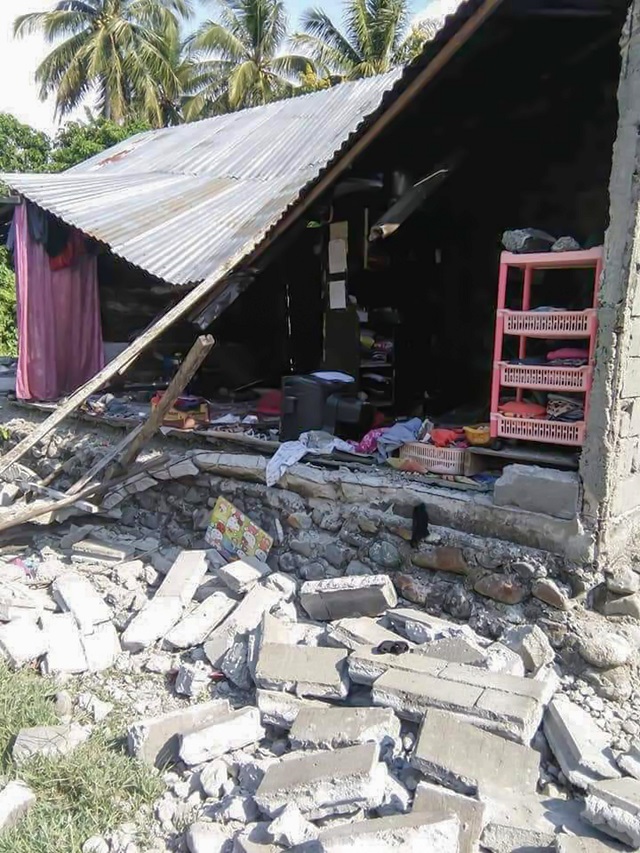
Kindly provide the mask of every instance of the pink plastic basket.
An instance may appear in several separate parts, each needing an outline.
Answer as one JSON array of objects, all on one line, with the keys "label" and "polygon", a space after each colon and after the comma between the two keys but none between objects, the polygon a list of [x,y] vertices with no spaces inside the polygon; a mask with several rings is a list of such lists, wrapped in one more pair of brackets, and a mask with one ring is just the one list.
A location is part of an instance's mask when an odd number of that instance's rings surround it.
[{"label": "pink plastic basket", "polygon": [[581,446],[584,442],[586,424],[582,422],[571,423],[541,419],[533,419],[513,418],[492,414],[491,419],[497,427],[497,437],[529,440],[575,446]]},{"label": "pink plastic basket", "polygon": [[590,337],[595,328],[596,316],[595,310],[556,312],[522,311],[512,311],[503,309],[498,312],[504,318],[504,333],[512,335],[524,335],[529,337],[552,338],[564,339],[569,338],[585,338]]},{"label": "pink plastic basket", "polygon": [[463,475],[465,470],[466,450],[461,448],[441,448],[422,442],[410,442],[400,447],[400,459],[414,459],[424,465],[429,472],[453,475]]},{"label": "pink plastic basket", "polygon": [[591,386],[592,370],[589,366],[579,367],[515,365],[502,362],[500,366],[500,382],[502,386],[558,391],[587,392]]}]

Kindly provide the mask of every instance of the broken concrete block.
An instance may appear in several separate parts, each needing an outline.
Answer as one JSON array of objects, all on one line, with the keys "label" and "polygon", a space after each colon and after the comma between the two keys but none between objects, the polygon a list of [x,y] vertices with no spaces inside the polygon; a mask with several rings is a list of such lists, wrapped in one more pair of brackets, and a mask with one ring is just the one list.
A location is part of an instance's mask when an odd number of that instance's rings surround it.
[{"label": "broken concrete block", "polygon": [[187,734],[183,734],[179,751],[180,757],[187,765],[191,766],[215,759],[235,749],[239,749],[261,740],[266,735],[260,721],[260,713],[256,707],[247,707],[237,711],[231,712],[226,716],[218,719],[204,728]]},{"label": "broken concrete block", "polygon": [[516,652],[499,642],[495,642],[485,647],[486,657],[485,661],[477,665],[491,672],[502,673],[519,677],[525,677],[525,668],[522,659]]},{"label": "broken concrete block", "polygon": [[47,635],[47,644],[48,648],[43,665],[43,671],[48,675],[64,673],[81,673],[89,669],[79,629],[75,619],[71,612],[58,614],[44,614],[41,621],[43,629]]},{"label": "broken concrete block", "polygon": [[339,708],[327,707],[323,709],[307,706],[300,710],[290,732],[290,739],[293,747],[297,749],[320,748],[334,748],[368,742],[374,742],[381,745],[400,737],[400,721],[391,710],[384,708]]},{"label": "broken concrete block", "polygon": [[411,799],[411,794],[405,786],[390,773],[388,773],[385,782],[385,789],[384,800],[381,806],[376,809],[377,816],[382,817],[391,816],[408,812]]},{"label": "broken concrete block", "polygon": [[179,620],[183,612],[183,605],[179,597],[167,597],[159,596],[157,592],[155,597],[145,605],[141,611],[130,622],[121,637],[122,648],[131,652],[141,651],[165,636]]},{"label": "broken concrete block", "polygon": [[261,648],[255,671],[255,681],[257,686],[269,690],[282,690],[295,693],[299,696],[308,696],[320,698],[344,698],[348,694],[349,682],[347,674],[347,654],[345,650],[329,648],[296,646],[281,644],[268,644]]},{"label": "broken concrete block", "polygon": [[626,777],[597,782],[590,786],[586,800],[586,805],[583,816],[587,821],[604,833],[627,844],[634,849],[640,847],[640,781]]},{"label": "broken concrete block", "polygon": [[28,786],[23,782],[19,780],[8,782],[0,791],[0,835],[16,826],[20,820],[36,802],[36,796]]},{"label": "broken concrete block", "polygon": [[282,593],[278,590],[268,589],[258,584],[249,591],[243,599],[223,622],[219,624],[209,636],[204,646],[205,653],[213,666],[218,666],[231,645],[236,635],[244,635],[256,629],[265,613],[269,613],[282,599]]},{"label": "broken concrete block", "polygon": [[[355,650],[362,646],[377,646],[381,643],[387,641],[396,642],[400,639],[398,635],[382,626],[377,620],[367,617],[341,619],[328,624],[326,628],[327,640],[329,645]],[[412,642],[410,648],[415,647]]]},{"label": "broken concrete block", "polygon": [[277,644],[296,645],[298,638],[293,634],[294,623],[287,623],[267,612],[263,616],[258,626],[248,635],[247,650],[247,663],[253,676],[262,647],[269,644]]},{"label": "broken concrete block", "polygon": [[470,638],[475,638],[475,634],[468,625],[462,625],[432,616],[423,611],[411,608],[399,608],[387,611],[386,616],[394,628],[407,639],[418,644],[428,643],[436,640],[458,636]]},{"label": "broken concrete block", "polygon": [[478,700],[474,712],[477,717],[475,724],[484,729],[495,732],[519,743],[529,744],[539,727],[541,722],[544,709],[538,701],[530,697],[515,695],[496,690],[486,689]]},{"label": "broken concrete block", "polygon": [[288,848],[314,841],[318,836],[318,829],[303,816],[295,804],[289,803],[282,810],[274,820],[269,824],[268,833],[274,842]]},{"label": "broken concrete block", "polygon": [[611,600],[605,601],[602,607],[602,613],[607,616],[628,616],[636,619],[640,619],[640,593],[635,593],[630,595],[625,595]]},{"label": "broken concrete block", "polygon": [[379,615],[397,604],[397,595],[391,579],[388,575],[371,575],[367,576],[350,576],[305,582],[300,589],[300,603],[311,618],[319,620],[332,620],[350,617]]},{"label": "broken concrete block", "polygon": [[193,664],[184,663],[179,666],[174,685],[175,692],[181,695],[192,697],[197,697],[205,691],[209,686],[211,682],[211,672],[210,668],[200,661]]},{"label": "broken concrete block", "polygon": [[429,779],[464,794],[473,795],[480,791],[491,790],[495,786],[524,793],[535,792],[539,771],[539,754],[528,747],[517,744],[464,722],[454,715],[437,709],[431,709],[426,712],[410,763],[419,770]]},{"label": "broken concrete block", "polygon": [[177,761],[179,757],[180,737],[202,729],[214,722],[229,715],[230,707],[227,700],[218,700],[181,709],[158,717],[138,720],[131,725],[128,731],[128,746],[131,754],[146,763],[162,768],[172,761]]},{"label": "broken concrete block", "polygon": [[366,685],[372,685],[376,680],[390,669],[436,676],[448,666],[446,661],[428,657],[415,651],[398,655],[386,654],[378,654],[375,647],[359,647],[348,657],[348,670],[350,679],[355,683]]},{"label": "broken concrete block", "polygon": [[544,718],[544,732],[548,742],[563,772],[570,782],[580,788],[587,789],[592,782],[600,780],[618,778],[620,774],[613,757],[610,738],[597,724],[587,712],[564,696],[558,696],[550,703]]},{"label": "broken concrete block", "polygon": [[195,551],[182,551],[173,564],[156,593],[156,597],[178,599],[184,608],[192,599],[207,570],[206,551]]},{"label": "broken concrete block", "polygon": [[279,853],[281,848],[271,843],[271,837],[268,832],[269,822],[266,822],[258,822],[247,824],[243,830],[235,836],[232,853]]},{"label": "broken concrete block", "polygon": [[611,851],[621,851],[626,848],[616,842],[612,841],[604,841],[599,838],[591,837],[582,837],[559,833],[555,839],[555,848],[558,853],[611,853]]},{"label": "broken concrete block", "polygon": [[83,693],[77,696],[77,703],[78,707],[86,711],[92,715],[94,722],[100,722],[106,719],[115,707],[112,703],[104,702],[94,695],[90,693]]},{"label": "broken concrete block", "polygon": [[90,728],[74,724],[55,726],[44,726],[21,729],[16,737],[12,750],[12,757],[15,764],[19,766],[35,756],[50,758],[59,757],[71,754],[74,750],[88,739],[91,733]]},{"label": "broken concrete block", "polygon": [[164,642],[172,648],[186,649],[203,643],[209,635],[231,612],[238,603],[223,592],[217,591],[208,596],[205,600],[178,622],[167,634]]},{"label": "broken concrete block", "polygon": [[265,588],[281,593],[286,601],[293,599],[297,592],[298,585],[294,579],[281,572],[272,572],[263,582]]},{"label": "broken concrete block", "polygon": [[120,563],[124,562],[134,554],[134,547],[126,545],[117,546],[95,538],[87,537],[88,538],[74,542],[71,548],[73,558],[77,558],[83,562],[87,562]]},{"label": "broken concrete block", "polygon": [[459,853],[459,844],[460,826],[456,817],[450,817],[440,820],[435,820],[416,811],[409,814],[364,820],[324,830],[319,835],[319,849],[324,853],[371,853],[371,851],[403,851],[403,853],[417,853],[421,851],[432,853]]},{"label": "broken concrete block", "polygon": [[449,680],[493,690],[534,699],[545,706],[550,701],[557,686],[557,681],[553,679],[545,680],[513,676],[503,673],[494,673],[485,672],[476,667],[459,664],[449,664],[440,676]]},{"label": "broken concrete block", "polygon": [[502,641],[521,657],[527,672],[537,673],[542,667],[554,663],[555,654],[551,645],[545,634],[536,624],[532,626],[517,626],[509,629],[502,637]]},{"label": "broken concrete block", "polygon": [[233,592],[237,594],[243,594],[247,592],[257,583],[263,578],[271,572],[268,565],[250,557],[244,557],[244,558],[236,560],[221,567],[216,570],[217,577]]},{"label": "broken concrete block", "polygon": [[459,663],[471,665],[481,665],[487,661],[487,653],[478,642],[468,637],[457,636],[438,640],[416,646],[415,653],[453,663]]},{"label": "broken concrete block", "polygon": [[90,634],[81,635],[81,641],[87,661],[87,667],[90,672],[102,672],[112,667],[121,653],[120,639],[113,623],[107,622],[96,626]]},{"label": "broken concrete block", "polygon": [[511,507],[564,519],[572,519],[577,515],[581,484],[578,473],[528,465],[513,464],[504,467],[501,477],[495,482],[494,493],[494,505]]},{"label": "broken concrete block", "polygon": [[392,708],[404,719],[419,722],[428,708],[435,707],[454,712],[471,714],[483,692],[481,688],[449,681],[428,674],[405,671],[397,669],[389,669],[373,683],[372,696],[374,705]]},{"label": "broken concrete block", "polygon": [[52,586],[52,592],[55,599],[63,610],[71,612],[83,633],[90,633],[95,626],[111,620],[111,610],[87,578],[73,572],[67,572],[54,580]]},{"label": "broken concrete block", "polygon": [[199,773],[199,783],[208,798],[220,799],[221,791],[228,778],[228,769],[224,761],[219,760],[215,760],[206,764]]},{"label": "broken concrete block", "polygon": [[12,666],[18,667],[38,658],[46,652],[48,647],[48,635],[37,626],[31,618],[21,618],[0,626],[0,652]]},{"label": "broken concrete block", "polygon": [[0,507],[7,507],[12,505],[15,501],[20,493],[20,489],[15,483],[3,483],[0,487]]},{"label": "broken concrete block", "polygon": [[618,766],[623,770],[623,772],[637,779],[640,779],[640,742],[636,740],[631,745],[630,749],[624,754],[618,757],[617,762]]},{"label": "broken concrete block", "polygon": [[220,662],[220,669],[229,680],[239,688],[246,691],[251,689],[253,685],[251,672],[248,660],[248,637],[245,635],[240,637],[232,644],[223,657]]},{"label": "broken concrete block", "polygon": [[577,827],[583,826],[588,832],[588,827],[579,821],[583,803],[577,800],[545,799],[534,794],[523,796],[511,796],[508,791],[496,792],[485,799],[485,826],[481,839],[482,848],[492,853],[511,853],[518,850],[525,851],[552,850],[558,828],[565,826],[572,831]]},{"label": "broken concrete block", "polygon": [[228,841],[228,837],[220,827],[216,824],[199,821],[190,826],[185,835],[185,840],[189,853],[222,853],[223,849]]},{"label": "broken concrete block", "polygon": [[289,729],[302,709],[310,706],[315,709],[328,707],[325,703],[310,699],[301,699],[291,694],[283,692],[258,689],[256,693],[256,703],[261,715],[262,725],[270,725],[284,729]]},{"label": "broken concrete block", "polygon": [[434,785],[427,782],[420,782],[416,789],[413,804],[413,812],[418,812],[431,820],[443,820],[452,815],[458,818],[460,826],[459,853],[476,853],[484,825],[484,804],[477,799],[465,796],[438,785]]},{"label": "broken concrete block", "polygon": [[264,813],[273,817],[287,804],[294,803],[308,819],[313,820],[337,814],[350,814],[362,809],[375,808],[383,803],[386,774],[386,766],[378,761],[378,747],[373,742],[327,752],[299,754],[294,753],[278,763],[269,767],[255,795],[255,801]]}]

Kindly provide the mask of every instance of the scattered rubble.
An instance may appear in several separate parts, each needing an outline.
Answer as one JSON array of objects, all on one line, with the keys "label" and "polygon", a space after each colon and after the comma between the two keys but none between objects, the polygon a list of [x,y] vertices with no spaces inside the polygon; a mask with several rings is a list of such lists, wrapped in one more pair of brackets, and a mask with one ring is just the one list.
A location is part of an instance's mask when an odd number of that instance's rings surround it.
[{"label": "scattered rubble", "polygon": [[[217,476],[228,455],[206,452],[172,464],[163,479],[163,514],[138,491],[135,518],[145,522],[122,538],[88,526],[67,532],[64,547],[49,531],[36,562],[43,572],[5,562],[12,589],[0,595],[0,651],[10,667],[32,665],[56,678],[54,707],[62,725],[19,732],[14,748],[16,765],[39,753],[55,757],[79,745],[95,728],[117,716],[126,697],[129,753],[162,772],[167,789],[146,818],[158,843],[139,852],[182,850],[198,853],[272,853],[298,847],[305,853],[398,849],[459,853],[553,850],[563,853],[598,853],[640,843],[640,728],[635,683],[640,633],[629,615],[608,621],[600,610],[586,618],[567,574],[514,546],[508,554],[492,543],[458,546],[435,526],[417,550],[398,531],[406,527],[412,511],[397,504],[343,516],[333,502],[338,486],[328,477],[289,472],[315,492],[308,504],[294,488],[268,492],[280,531],[261,508],[267,492],[248,482],[227,493],[277,541],[266,562],[245,556],[229,562],[198,540],[189,542],[170,512],[188,493],[191,514],[208,515],[201,493]],[[0,790],[0,832],[32,804],[19,782]],[[110,836],[85,839],[84,848],[95,853],[134,853],[134,831],[120,828]],[[607,580],[609,602],[622,602],[638,593],[635,571],[616,570]],[[557,512],[568,512],[573,486],[566,481]],[[629,706],[609,698],[628,684]],[[112,509],[114,522],[129,508],[124,500]],[[423,597],[415,608],[404,596],[412,590]]]}]

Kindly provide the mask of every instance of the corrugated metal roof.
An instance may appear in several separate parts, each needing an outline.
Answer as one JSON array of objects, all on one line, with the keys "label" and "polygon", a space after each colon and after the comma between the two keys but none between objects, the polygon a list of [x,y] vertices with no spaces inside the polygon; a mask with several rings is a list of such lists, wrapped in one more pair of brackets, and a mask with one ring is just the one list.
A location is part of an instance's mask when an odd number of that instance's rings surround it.
[{"label": "corrugated metal roof", "polygon": [[0,178],[38,205],[109,246],[115,254],[173,284],[187,284],[227,270],[252,251],[369,116],[376,111],[402,73],[397,71],[303,96],[194,123],[140,134],[61,174],[4,174]]}]

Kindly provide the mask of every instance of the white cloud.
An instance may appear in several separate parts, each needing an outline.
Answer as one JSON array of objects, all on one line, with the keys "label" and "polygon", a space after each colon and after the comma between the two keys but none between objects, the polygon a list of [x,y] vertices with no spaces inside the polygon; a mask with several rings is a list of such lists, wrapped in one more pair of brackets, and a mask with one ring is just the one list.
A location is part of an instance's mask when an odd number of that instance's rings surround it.
[{"label": "white cloud", "polygon": [[424,9],[416,14],[414,19],[414,23],[427,19],[436,20],[440,20],[453,13],[461,3],[461,0],[430,0]]}]

